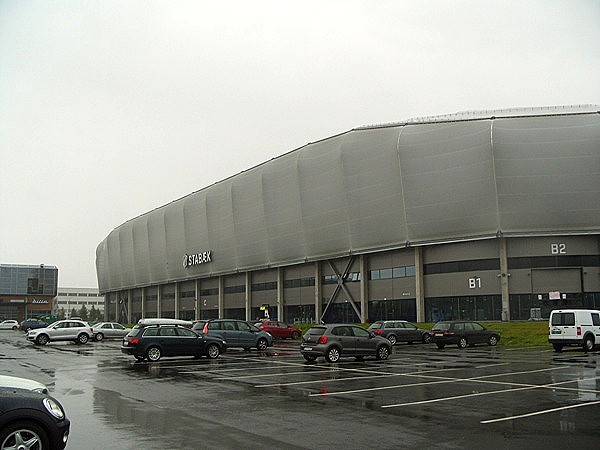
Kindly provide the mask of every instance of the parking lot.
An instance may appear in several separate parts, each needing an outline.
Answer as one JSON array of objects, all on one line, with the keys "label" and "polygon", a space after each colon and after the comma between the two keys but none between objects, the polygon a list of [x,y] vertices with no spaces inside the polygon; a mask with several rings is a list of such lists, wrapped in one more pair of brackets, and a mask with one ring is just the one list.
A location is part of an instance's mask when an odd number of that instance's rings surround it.
[{"label": "parking lot", "polygon": [[397,344],[389,361],[344,359],[335,365],[320,360],[307,364],[299,353],[299,341],[279,341],[265,352],[231,350],[215,360],[186,358],[166,358],[156,363],[138,362],[120,353],[118,340],[77,345],[70,343],[53,343],[41,348],[28,343],[21,332],[3,331],[0,335],[2,373],[43,381],[63,404],[73,424],[68,448],[294,448],[403,448],[433,446],[440,448],[595,448],[600,440],[600,353],[569,349],[557,355],[548,348],[518,349],[482,346],[460,350],[451,345],[440,351],[433,345]]}]

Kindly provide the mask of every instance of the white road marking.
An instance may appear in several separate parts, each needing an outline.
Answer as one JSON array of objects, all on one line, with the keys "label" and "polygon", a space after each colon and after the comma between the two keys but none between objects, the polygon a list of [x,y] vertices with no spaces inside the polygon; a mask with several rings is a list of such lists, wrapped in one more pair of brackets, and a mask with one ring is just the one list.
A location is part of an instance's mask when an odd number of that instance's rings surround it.
[{"label": "white road marking", "polygon": [[582,403],[561,407],[538,411],[507,417],[492,419],[480,421],[481,424],[487,424],[519,419],[521,418],[525,418],[559,411],[564,410],[582,407],[595,405],[600,404],[600,400],[598,401],[594,401]]}]

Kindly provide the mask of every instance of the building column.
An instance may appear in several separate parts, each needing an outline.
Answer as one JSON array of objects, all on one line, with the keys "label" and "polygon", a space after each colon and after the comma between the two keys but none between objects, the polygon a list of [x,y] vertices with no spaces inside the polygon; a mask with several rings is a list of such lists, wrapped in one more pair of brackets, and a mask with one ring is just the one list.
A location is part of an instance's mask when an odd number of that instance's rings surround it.
[{"label": "building column", "polygon": [[502,321],[510,321],[510,307],[509,284],[508,280],[510,276],[508,272],[507,252],[506,239],[503,237],[499,237],[499,246],[500,268],[500,276],[499,274],[502,300],[502,310],[501,317]]},{"label": "building column", "polygon": [[201,303],[200,298],[200,280],[196,279],[198,280],[195,280],[195,303],[194,307],[195,309],[195,315],[194,313],[195,320],[199,320],[200,318],[200,307]]},{"label": "building column", "polygon": [[143,287],[141,289],[141,318],[145,318],[145,313],[146,295],[146,289],[147,288]]},{"label": "building column", "polygon": [[174,314],[174,318],[179,320],[180,316],[180,306],[179,287],[179,283],[175,281],[175,290],[174,309],[175,309]]},{"label": "building column", "polygon": [[159,318],[161,317],[162,303],[161,293],[162,293],[161,285],[158,285],[157,288],[157,313],[156,317]]},{"label": "building column", "polygon": [[284,291],[285,293],[284,286],[284,269],[278,266],[277,273],[277,297],[276,301],[277,305],[277,310],[278,312],[276,320],[285,321],[284,308]]},{"label": "building column", "polygon": [[224,278],[223,276],[219,276],[218,283],[218,317],[220,318],[224,318]]},{"label": "building column", "polygon": [[424,283],[423,266],[422,247],[414,247],[415,267],[415,287],[416,309],[417,322],[423,323],[426,319],[425,308]]},{"label": "building column", "polygon": [[133,291],[131,288],[128,292],[127,314],[127,323],[131,323],[132,321],[132,316],[133,296]]},{"label": "building column", "polygon": [[[103,313],[104,321],[109,321],[110,298],[110,297],[108,293],[104,295],[104,309]],[[68,300],[67,303],[67,310],[65,314],[65,318],[70,318],[70,311],[69,307],[70,307]]]},{"label": "building column", "polygon": [[319,323],[322,313],[322,271],[321,264],[318,260],[315,263],[315,323]]},{"label": "building column", "polygon": [[246,272],[245,275],[245,316],[247,321],[251,321],[251,300],[252,296],[251,289],[251,272]]},{"label": "building column", "polygon": [[359,258],[360,276],[360,292],[361,320],[362,323],[366,323],[369,319],[369,315],[368,304],[369,294],[368,290],[369,282],[367,262],[367,256],[361,254]]}]

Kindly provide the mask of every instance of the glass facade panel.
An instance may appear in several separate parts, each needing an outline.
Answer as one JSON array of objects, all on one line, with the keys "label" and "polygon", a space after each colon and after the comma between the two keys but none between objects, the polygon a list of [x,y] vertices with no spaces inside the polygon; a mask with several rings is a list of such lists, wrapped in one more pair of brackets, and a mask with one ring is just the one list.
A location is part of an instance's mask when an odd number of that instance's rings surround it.
[{"label": "glass facade panel", "polygon": [[58,268],[51,266],[42,266],[0,265],[0,295],[44,295],[57,296],[58,272]]},{"label": "glass facade panel", "polygon": [[375,300],[369,301],[369,322],[373,322],[379,320],[405,320],[415,322],[416,320],[416,299],[388,299],[386,300]]}]

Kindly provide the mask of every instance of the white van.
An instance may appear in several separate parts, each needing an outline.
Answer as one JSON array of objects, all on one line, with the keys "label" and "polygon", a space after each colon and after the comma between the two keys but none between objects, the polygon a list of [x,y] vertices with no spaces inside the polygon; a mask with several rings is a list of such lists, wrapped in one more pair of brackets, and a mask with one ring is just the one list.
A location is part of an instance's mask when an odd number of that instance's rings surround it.
[{"label": "white van", "polygon": [[596,344],[600,344],[600,311],[594,310],[565,309],[563,310],[553,310],[550,315],[549,322],[549,342],[553,345],[555,352],[560,352],[565,345],[577,345],[582,346],[585,351],[591,351]]}]

